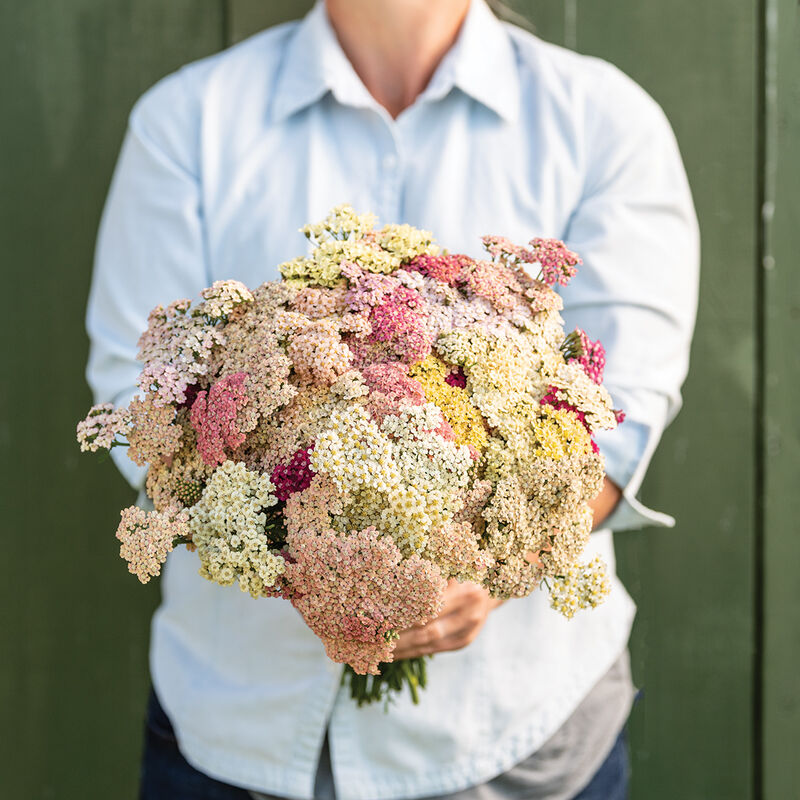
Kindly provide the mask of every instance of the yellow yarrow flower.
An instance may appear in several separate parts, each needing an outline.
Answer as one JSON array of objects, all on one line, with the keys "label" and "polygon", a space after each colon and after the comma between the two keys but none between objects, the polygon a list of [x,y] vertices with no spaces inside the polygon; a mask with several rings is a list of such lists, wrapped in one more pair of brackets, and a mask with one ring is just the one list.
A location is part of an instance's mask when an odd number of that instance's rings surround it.
[{"label": "yellow yarrow flower", "polygon": [[591,452],[591,438],[584,426],[573,412],[565,409],[556,409],[549,405],[544,405],[541,412],[541,416],[533,422],[534,431],[538,444],[534,454],[538,457],[548,457],[558,461],[568,455],[582,455]]},{"label": "yellow yarrow flower", "polygon": [[450,370],[444,361],[433,355],[429,355],[426,359],[412,366],[408,375],[418,381],[422,386],[428,401],[437,405],[455,433],[455,443],[471,445],[481,452],[485,449],[488,441],[484,420],[478,409],[471,402],[468,394],[465,390],[444,382]]}]

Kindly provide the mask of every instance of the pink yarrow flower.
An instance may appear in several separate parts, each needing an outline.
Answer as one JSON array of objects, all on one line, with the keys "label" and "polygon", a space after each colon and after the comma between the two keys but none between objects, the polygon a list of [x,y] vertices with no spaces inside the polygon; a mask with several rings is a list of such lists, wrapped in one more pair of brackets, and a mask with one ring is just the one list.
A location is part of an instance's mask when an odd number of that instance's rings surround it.
[{"label": "pink yarrow flower", "polygon": [[473,260],[469,256],[458,254],[433,256],[425,254],[419,254],[403,269],[417,272],[444,283],[455,286],[461,276],[464,269],[472,264]]},{"label": "pink yarrow flower", "polygon": [[373,417],[380,423],[386,415],[399,413],[401,406],[422,406],[426,401],[424,389],[418,381],[408,376],[408,366],[402,362],[390,361],[390,362],[368,365],[362,371],[362,376],[370,392],[368,396],[368,406]]},{"label": "pink yarrow flower", "polygon": [[126,436],[129,429],[130,419],[127,409],[117,409],[110,403],[94,405],[90,410],[85,419],[78,423],[76,433],[82,451],[96,452],[100,449],[109,449],[114,446],[118,435]]},{"label": "pink yarrow flower", "polygon": [[372,330],[368,339],[389,344],[399,357],[407,363],[414,363],[423,360],[431,351],[432,339],[428,330],[426,315],[422,307],[424,303],[418,292],[403,286],[398,286],[392,293],[371,310],[370,319]]},{"label": "pink yarrow flower", "polygon": [[600,341],[592,341],[582,329],[576,328],[574,332],[577,338],[576,356],[568,361],[577,361],[590,379],[598,385],[602,383],[604,369],[606,361],[604,348]]},{"label": "pink yarrow flower", "polygon": [[329,529],[316,532],[306,529],[288,535],[289,558],[284,576],[286,593],[312,630],[322,639],[329,657],[340,663],[347,663],[359,674],[378,674],[378,663],[392,660],[393,633],[416,624],[423,624],[441,610],[446,582],[438,566],[415,554],[405,560],[392,538],[371,527],[344,535]]},{"label": "pink yarrow flower", "polygon": [[237,424],[237,419],[241,410],[248,401],[248,395],[246,389],[247,373],[240,372],[218,380],[208,391],[199,391],[190,411],[190,421],[197,435],[197,449],[206,464],[216,466],[226,460],[225,448],[235,449],[244,442],[246,437]]},{"label": "pink yarrow flower", "polygon": [[501,236],[484,236],[482,239],[484,246],[496,261],[508,264],[528,264],[539,263],[541,269],[540,280],[549,286],[556,284],[566,285],[577,272],[577,266],[583,262],[577,254],[569,250],[563,242],[557,239],[536,237],[530,241],[528,248],[520,246]]},{"label": "pink yarrow flower", "polygon": [[173,364],[153,363],[145,366],[138,379],[138,385],[143,391],[152,394],[156,405],[165,405],[172,404],[181,405],[185,400],[185,393],[189,384],[185,375],[181,374]]},{"label": "pink yarrow flower", "polygon": [[535,261],[534,254],[529,250],[512,242],[504,236],[487,235],[480,238],[485,248],[496,261],[502,261],[508,263],[530,263]]},{"label": "pink yarrow flower", "polygon": [[564,243],[557,239],[536,237],[530,243],[534,256],[534,260],[541,265],[541,280],[549,286],[556,284],[567,285],[569,281],[577,272],[577,265],[582,264],[580,257],[575,253],[569,250]]}]

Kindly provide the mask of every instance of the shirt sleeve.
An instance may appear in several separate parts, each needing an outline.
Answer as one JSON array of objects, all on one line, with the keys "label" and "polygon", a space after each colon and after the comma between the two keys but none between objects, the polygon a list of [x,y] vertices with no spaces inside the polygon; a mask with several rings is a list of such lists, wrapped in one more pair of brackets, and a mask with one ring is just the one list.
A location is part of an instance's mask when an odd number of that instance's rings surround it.
[{"label": "shirt sleeve", "polygon": [[567,244],[584,258],[577,277],[563,291],[565,328],[582,327],[592,339],[600,339],[606,350],[605,384],[617,407],[626,411],[626,420],[614,431],[602,432],[596,437],[610,478],[622,488],[622,500],[602,527],[619,530],[653,525],[674,526],[673,518],[642,506],[636,496],[663,431],[681,407],[680,389],[688,370],[690,344],[695,320],[699,271],[699,230],[688,183],[674,134],[660,107],[637,85],[610,65],[604,82],[593,97],[591,111],[587,113],[586,178],[583,195],[569,221],[565,237]]},{"label": "shirt sleeve", "polygon": [[[100,224],[86,319],[90,348],[86,375],[96,403],[111,402],[118,406],[126,406],[137,392],[136,383],[141,367],[136,359],[138,338],[145,329],[151,308],[184,297],[193,298],[209,283],[205,249],[198,162],[199,115],[193,107],[183,74],[177,73],[161,81],[141,98],[132,111]],[[135,465],[127,456],[126,448],[113,448],[112,457],[125,478],[137,490],[143,486],[146,469]]]}]

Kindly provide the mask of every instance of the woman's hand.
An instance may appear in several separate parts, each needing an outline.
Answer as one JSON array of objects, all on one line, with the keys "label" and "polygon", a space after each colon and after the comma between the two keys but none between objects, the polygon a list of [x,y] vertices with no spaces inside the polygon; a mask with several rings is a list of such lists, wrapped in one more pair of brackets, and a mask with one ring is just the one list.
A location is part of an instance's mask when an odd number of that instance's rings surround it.
[{"label": "woman's hand", "polygon": [[491,598],[486,590],[475,583],[450,580],[445,593],[445,604],[439,616],[424,625],[416,626],[401,632],[393,654],[394,660],[418,657],[439,652],[462,649],[476,638],[487,618],[489,611],[500,605],[503,601]]}]

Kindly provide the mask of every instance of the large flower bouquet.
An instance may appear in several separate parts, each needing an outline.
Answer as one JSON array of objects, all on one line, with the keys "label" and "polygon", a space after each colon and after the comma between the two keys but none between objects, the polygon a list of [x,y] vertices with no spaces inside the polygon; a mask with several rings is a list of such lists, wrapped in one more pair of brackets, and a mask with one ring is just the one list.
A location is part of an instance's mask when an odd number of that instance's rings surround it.
[{"label": "large flower bouquet", "polygon": [[201,576],[225,586],[235,584],[255,597],[283,597],[293,604],[336,662],[347,664],[352,694],[361,704],[408,685],[414,696],[425,680],[423,659],[391,663],[397,633],[437,615],[448,579],[477,582],[498,598],[524,597],[544,581],[555,607],[567,616],[601,601],[610,588],[601,562],[580,563],[593,521],[588,503],[601,489],[605,469],[591,433],[616,426],[619,417],[602,385],[603,349],[579,330],[565,336],[555,284],[567,284],[581,260],[557,240],[534,239],[524,248],[498,237],[483,237],[487,260],[441,253],[429,233],[403,224],[374,229],[374,218],[344,206],[303,230],[313,246],[310,255],[280,265],[283,279],[251,290],[237,281],[216,282],[194,303],[183,299],[153,310],[140,341],[140,394],[125,408],[98,404],[77,427],[83,450],[125,446],[134,463],[148,466],[146,489],[156,510],[124,509],[117,532],[123,558],[143,583],[157,575],[170,550],[183,543],[198,554]]}]

